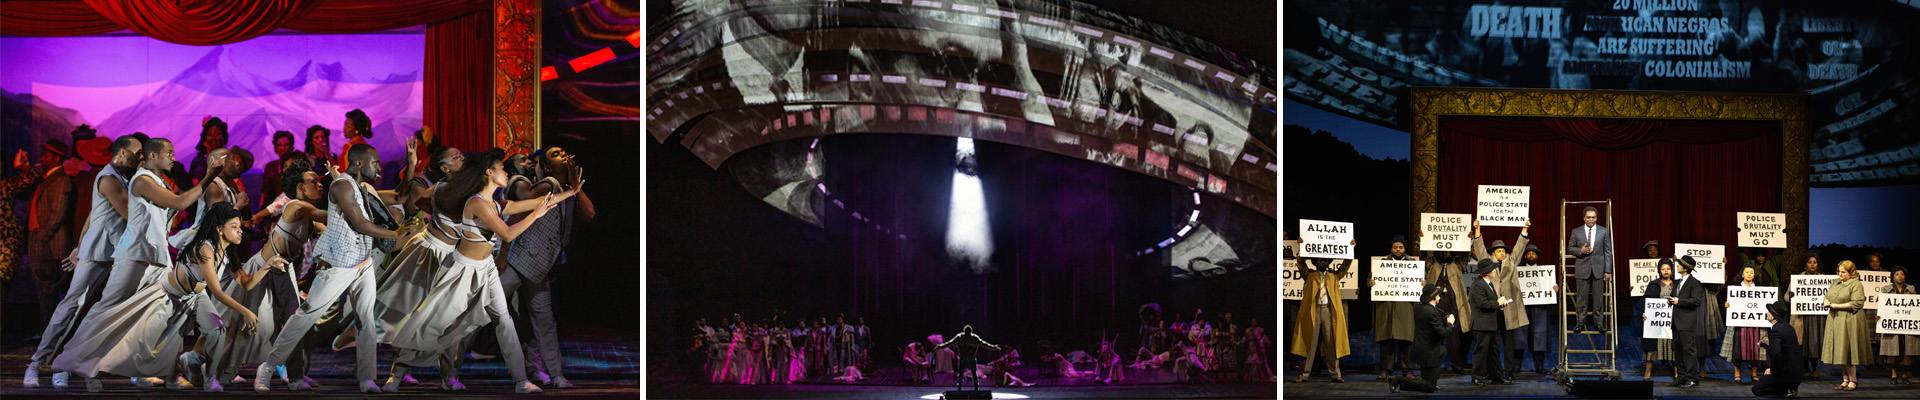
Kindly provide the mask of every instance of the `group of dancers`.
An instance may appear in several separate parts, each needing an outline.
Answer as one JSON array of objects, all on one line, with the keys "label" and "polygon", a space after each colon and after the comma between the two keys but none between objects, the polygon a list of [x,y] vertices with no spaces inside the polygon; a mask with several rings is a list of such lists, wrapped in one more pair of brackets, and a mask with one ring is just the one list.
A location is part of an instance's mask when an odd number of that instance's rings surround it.
[{"label": "group of dancers", "polygon": [[[1662,258],[1658,241],[1643,246],[1647,259],[1657,259],[1658,276],[1647,284],[1643,296],[1673,304],[1673,339],[1644,339],[1641,346],[1646,362],[1642,379],[1652,379],[1654,361],[1674,362],[1674,387],[1697,388],[1706,358],[1718,355],[1734,365],[1734,382],[1742,381],[1742,366],[1753,378],[1755,395],[1792,395],[1803,380],[1815,378],[1821,361],[1842,367],[1841,383],[1833,389],[1849,392],[1858,386],[1856,366],[1884,364],[1892,371],[1894,385],[1907,385],[1914,359],[1920,355],[1920,336],[1871,334],[1875,311],[1864,309],[1863,271],[1888,272],[1889,282],[1880,292],[1899,294],[1916,293],[1902,266],[1883,268],[1880,254],[1868,254],[1865,269],[1843,259],[1830,273],[1823,270],[1819,255],[1806,255],[1804,272],[1788,272],[1789,265],[1759,253],[1740,255],[1739,275],[1724,284],[1704,284],[1692,271],[1701,262],[1690,255]],[[1382,355],[1377,371],[1391,390],[1436,391],[1440,367],[1450,359],[1450,373],[1459,374],[1470,368],[1473,385],[1512,384],[1524,354],[1532,353],[1536,373],[1548,374],[1546,358],[1559,305],[1517,305],[1521,290],[1516,267],[1541,265],[1538,248],[1530,244],[1528,220],[1512,248],[1499,239],[1486,246],[1477,221],[1471,226],[1471,251],[1426,251],[1422,294],[1418,302],[1375,302],[1373,330]],[[1343,382],[1340,358],[1352,353],[1348,342],[1345,301],[1339,297],[1339,281],[1350,278],[1354,262],[1304,257],[1298,263],[1303,289],[1290,352],[1307,358],[1297,382],[1304,382],[1322,359],[1335,384]],[[1595,207],[1582,209],[1584,223],[1568,232],[1566,254],[1575,255],[1571,268],[1577,296],[1568,316],[1569,330],[1577,334],[1604,334],[1609,330],[1603,319],[1605,286],[1614,279],[1611,231],[1599,224]],[[1717,296],[1725,286],[1777,287],[1784,297],[1767,306],[1768,327],[1726,327],[1723,309],[1731,304]],[[1831,310],[1824,315],[1789,315],[1785,298],[1789,275],[1837,275],[1821,302]],[[1405,237],[1394,236],[1386,260],[1416,260]],[[1524,249],[1518,257],[1508,255],[1515,249]],[[1411,373],[1416,363],[1420,372],[1418,379]],[[1390,376],[1397,367],[1402,376]],[[1549,290],[1559,294],[1558,283]]]},{"label": "group of dancers", "polygon": [[706,355],[700,373],[707,382],[746,384],[786,384],[813,377],[827,377],[844,381],[864,381],[866,373],[871,373],[871,359],[868,351],[871,347],[871,332],[863,317],[857,318],[857,325],[848,325],[845,315],[837,316],[831,325],[824,316],[814,320],[810,326],[803,320],[790,328],[787,322],[776,318],[749,324],[738,314],[722,319],[720,326],[709,326],[705,318],[695,321],[690,353]]},{"label": "group of dancers", "polygon": [[[872,355],[872,333],[863,316],[851,324],[843,314],[830,323],[826,317],[790,324],[778,317],[751,323],[735,314],[712,326],[704,317],[694,322],[688,352],[698,362],[696,375],[704,382],[738,384],[789,384],[810,379],[828,379],[845,382],[867,381],[876,369]],[[1270,382],[1274,377],[1269,355],[1271,340],[1255,320],[1242,329],[1229,313],[1218,319],[1200,318],[1198,310],[1192,321],[1176,318],[1172,325],[1160,319],[1141,325],[1139,346],[1132,364],[1126,364],[1115,341],[1099,341],[1091,353],[1077,349],[1061,356],[1048,340],[1038,340],[1040,375],[1056,377],[1087,377],[1106,383],[1125,380],[1124,369],[1168,368],[1188,382],[1204,382],[1228,372],[1238,372],[1241,380]],[[931,333],[924,341],[913,341],[899,348],[906,381],[928,383],[934,376],[952,374],[961,378],[987,378],[998,385],[1016,387],[1033,385],[1014,374],[1023,363],[1020,351],[1013,346],[986,345],[1002,354],[988,362],[966,365],[945,336]],[[1094,369],[1084,372],[1074,365],[1092,363]]]},{"label": "group of dancers", "polygon": [[[43,366],[53,371],[52,386],[65,389],[73,376],[83,379],[89,392],[101,392],[103,374],[126,376],[135,386],[222,392],[224,384],[245,384],[240,367],[254,363],[253,390],[265,393],[276,375],[290,391],[312,390],[318,384],[306,374],[314,347],[355,348],[355,378],[361,392],[397,392],[414,366],[437,365],[442,390],[466,390],[458,378],[462,355],[483,327],[491,324],[517,393],[541,392],[528,376],[530,367],[542,384],[568,389],[553,320],[549,279],[576,218],[592,219],[593,205],[582,191],[582,171],[562,148],[549,147],[532,154],[508,154],[497,148],[472,154],[437,144],[432,131],[424,128],[407,141],[407,160],[393,189],[375,189],[383,173],[379,153],[365,141],[372,123],[363,111],[348,112],[342,130],[350,141],[337,156],[327,151],[325,127],[309,128],[307,151],[292,151],[292,134],[275,134],[275,150],[282,158],[269,165],[267,184],[281,190],[255,214],[248,214],[251,196],[238,181],[252,163],[230,156],[243,150],[226,148],[226,126],[215,117],[204,121],[194,169],[206,172],[184,180],[168,173],[179,167],[171,141],[133,132],[111,140],[111,162],[92,177],[90,213],[65,266],[74,273],[25,371],[24,386],[38,387]],[[517,313],[526,313],[536,346],[523,349],[508,304],[511,296]],[[385,384],[375,382],[376,348],[383,343],[395,349]]]},{"label": "group of dancers", "polygon": [[1142,339],[1131,368],[1140,369],[1160,367],[1170,367],[1175,374],[1191,382],[1209,382],[1213,376],[1236,375],[1243,381],[1273,381],[1275,374],[1270,362],[1271,340],[1255,318],[1249,320],[1249,326],[1242,328],[1233,319],[1232,313],[1226,313],[1218,322],[1199,317],[1202,310],[1196,310],[1195,319],[1186,322],[1183,316],[1177,316],[1171,326],[1166,320],[1158,321],[1153,325],[1143,325],[1139,332]]}]

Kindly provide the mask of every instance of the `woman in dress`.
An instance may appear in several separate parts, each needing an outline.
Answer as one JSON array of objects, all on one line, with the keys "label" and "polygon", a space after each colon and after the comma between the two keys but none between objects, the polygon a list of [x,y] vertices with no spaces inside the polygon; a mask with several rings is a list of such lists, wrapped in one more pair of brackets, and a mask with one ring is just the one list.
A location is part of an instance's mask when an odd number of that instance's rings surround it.
[{"label": "woman in dress", "polygon": [[[1761,350],[1759,344],[1767,335],[1767,328],[1757,327],[1730,327],[1725,332],[1721,347],[1720,356],[1732,364],[1735,375],[1735,382],[1741,382],[1741,365],[1746,364],[1751,375],[1756,381],[1759,377],[1759,366],[1765,362],[1765,352]],[[1742,269],[1742,279],[1729,286],[1748,287],[1764,287],[1771,286],[1771,282],[1767,282],[1764,275],[1760,275],[1755,267],[1749,266]],[[1724,306],[1731,308],[1731,303],[1727,302]]]},{"label": "woman in dress", "polygon": [[[433,205],[442,218],[460,217],[460,223],[452,229],[459,243],[434,280],[432,288],[415,309],[384,335],[384,341],[392,344],[396,350],[389,380],[382,390],[394,393],[411,366],[437,362],[445,354],[458,354],[460,341],[475,330],[496,320],[495,333],[517,393],[534,393],[542,390],[527,380],[523,351],[508,312],[493,256],[494,248],[490,236],[497,235],[502,242],[512,241],[561,200],[578,193],[579,186],[561,194],[545,196],[539,203],[520,202],[501,207],[489,197],[508,182],[502,166],[504,152],[494,148],[472,159],[433,194]],[[501,215],[532,213],[511,227],[505,223]]]},{"label": "woman in dress", "polygon": [[[1885,364],[1890,366],[1892,380],[1896,384],[1911,384],[1912,373],[1910,369],[1914,362],[1915,356],[1920,356],[1920,335],[1908,335],[1886,334],[1881,337],[1880,355],[1885,357]],[[1915,286],[1908,283],[1907,271],[1902,267],[1897,265],[1891,268],[1890,284],[1881,288],[1882,294],[1916,294]],[[1878,315],[1872,323],[1878,324]]]},{"label": "woman in dress", "polygon": [[1850,260],[1843,260],[1838,265],[1836,273],[1838,279],[1832,283],[1822,301],[1829,309],[1827,322],[1821,347],[1822,360],[1842,367],[1844,381],[1834,389],[1850,391],[1857,388],[1857,366],[1871,361],[1871,352],[1868,342],[1867,320],[1860,312],[1864,307],[1865,293],[1855,266]]},{"label": "woman in dress", "polygon": [[[1672,343],[1672,339],[1658,339],[1642,338],[1642,347],[1644,358],[1643,380],[1651,380],[1653,365],[1655,361],[1668,361],[1670,368],[1675,360]],[[1658,263],[1659,278],[1649,283],[1642,295],[1648,298],[1662,298],[1672,296],[1674,267],[1671,259],[1661,258]],[[1677,379],[1677,368],[1669,374]],[[1643,309],[1642,321],[1647,318]]]},{"label": "woman in dress", "polygon": [[[242,243],[242,215],[225,201],[208,206],[201,221],[208,229],[200,230],[171,265],[158,277],[129,298],[81,325],[79,332],[88,333],[84,342],[73,344],[55,360],[55,366],[87,379],[89,392],[99,392],[102,388],[97,377],[100,372],[136,377],[175,376],[177,357],[182,354],[183,338],[179,333],[191,324],[214,345],[212,364],[201,366],[210,371],[218,371],[225,352],[222,327],[217,315],[225,308],[235,309],[240,315],[238,326],[249,330],[258,323],[257,317],[220,288],[219,281],[228,246]],[[203,384],[207,392],[222,392],[224,388],[215,380]],[[181,385],[169,383],[169,388],[179,389]],[[196,354],[181,359],[199,359]]]},{"label": "woman in dress", "polygon": [[[1822,315],[1793,315],[1792,323],[1801,342],[1802,348],[1810,350],[1803,357],[1806,363],[1804,367],[1807,380],[1817,379],[1818,369],[1822,355],[1820,351],[1812,351],[1819,348],[1824,341],[1828,316]],[[1819,256],[1810,253],[1806,258],[1803,271],[1794,275],[1822,275]]]}]

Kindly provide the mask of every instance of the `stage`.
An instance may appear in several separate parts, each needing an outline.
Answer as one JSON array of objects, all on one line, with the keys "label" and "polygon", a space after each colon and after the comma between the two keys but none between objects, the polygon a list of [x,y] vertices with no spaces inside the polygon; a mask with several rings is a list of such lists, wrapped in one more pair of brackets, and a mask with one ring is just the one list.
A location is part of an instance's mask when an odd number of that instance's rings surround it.
[{"label": "stage", "polygon": [[[875,399],[938,399],[944,391],[955,390],[952,386],[921,385],[917,386],[904,386],[881,384],[818,384],[812,383],[789,385],[732,385],[681,382],[650,386],[647,398],[678,399],[756,399],[773,398],[796,399],[839,399],[852,400]],[[1275,386],[1270,382],[1236,383],[1120,385],[1102,386],[1048,386],[1043,384],[1025,388],[990,388],[983,385],[980,390],[992,390],[996,398],[1073,399],[1240,398],[1275,398]]]},{"label": "stage", "polygon": [[[1281,385],[1286,398],[1335,398],[1348,399],[1371,398],[1421,398],[1444,399],[1493,398],[1581,398],[1570,394],[1567,386],[1554,383],[1546,376],[1529,372],[1519,373],[1513,385],[1498,385],[1478,386],[1472,384],[1468,374],[1443,374],[1438,384],[1442,390],[1430,394],[1404,390],[1400,393],[1390,393],[1386,383],[1368,370],[1354,370],[1343,376],[1347,383],[1332,383],[1329,377],[1323,374],[1312,376],[1304,383],[1293,383],[1290,377],[1297,377],[1297,371],[1290,370],[1289,378]],[[1838,368],[1828,372],[1823,368],[1821,379],[1802,382],[1798,398],[1909,399],[1920,397],[1920,385],[1889,386],[1884,369],[1876,376],[1862,370],[1860,387],[1853,391],[1839,391],[1832,388],[1839,383]],[[1674,387],[1672,378],[1656,376],[1653,380],[1652,399],[1695,399],[1752,398],[1752,378],[1747,377],[1744,383],[1733,383],[1731,374],[1707,374],[1702,376],[1699,387],[1685,389]],[[1641,382],[1636,368],[1630,377],[1623,377],[1621,382]],[[1665,372],[1667,368],[1657,367],[1656,372]]]},{"label": "stage", "polygon": [[[254,394],[250,384],[224,384],[225,394],[206,393],[198,389],[175,391],[161,387],[143,388],[135,387],[123,377],[111,376],[102,379],[106,390],[100,393],[87,393],[83,381],[75,377],[69,389],[51,389],[51,372],[42,370],[40,388],[28,389],[22,387],[23,366],[27,364],[34,345],[25,335],[8,334],[4,338],[4,350],[0,355],[0,398],[70,398],[74,396],[142,398],[164,397],[197,398],[216,396],[235,398],[259,396],[329,398],[364,398],[353,379],[353,349],[342,351],[315,350],[309,374],[321,384],[313,391],[291,392],[276,378],[271,392],[264,395]],[[640,361],[637,337],[588,326],[562,323],[561,331],[567,378],[575,384],[574,389],[559,389],[544,384],[542,396],[638,398]],[[421,383],[402,386],[399,395],[462,398],[515,396],[503,362],[498,357],[486,360],[466,360],[462,368],[462,382],[470,389],[459,393],[439,390],[437,367],[417,367],[412,374]],[[383,384],[393,353],[391,347],[381,346],[376,381]],[[251,379],[253,368],[242,367],[242,376]]]}]

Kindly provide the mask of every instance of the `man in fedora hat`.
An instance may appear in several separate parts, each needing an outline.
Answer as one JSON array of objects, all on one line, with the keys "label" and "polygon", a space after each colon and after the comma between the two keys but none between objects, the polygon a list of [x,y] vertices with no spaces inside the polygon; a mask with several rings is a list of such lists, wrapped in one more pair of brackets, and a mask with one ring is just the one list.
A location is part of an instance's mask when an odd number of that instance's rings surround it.
[{"label": "man in fedora hat", "polygon": [[[1476,259],[1491,259],[1498,263],[1498,270],[1493,283],[1500,292],[1518,298],[1522,292],[1517,273],[1520,257],[1511,257],[1511,249],[1504,241],[1495,240],[1490,248],[1484,245],[1484,236],[1480,234],[1478,221],[1473,222],[1474,230],[1470,236],[1473,243],[1473,254]],[[1510,378],[1519,372],[1520,358],[1513,352],[1520,350],[1515,339],[1516,335],[1524,334],[1523,330],[1531,323],[1523,306],[1513,306],[1500,310],[1503,327],[1497,334],[1500,338],[1500,348],[1506,369],[1506,376]],[[1516,241],[1516,246],[1523,248],[1529,246],[1529,231],[1531,223],[1529,218],[1525,223]]]},{"label": "man in fedora hat", "polygon": [[1673,315],[1675,356],[1680,366],[1679,376],[1673,386],[1687,388],[1697,387],[1700,375],[1699,340],[1696,330],[1700,328],[1699,317],[1700,307],[1708,301],[1703,283],[1693,277],[1691,272],[1697,264],[1691,256],[1683,256],[1680,260],[1677,271],[1682,276],[1675,279],[1674,295],[1668,298],[1668,303],[1674,305]]},{"label": "man in fedora hat", "polygon": [[[1467,294],[1466,288],[1474,265],[1467,248],[1460,251],[1425,251],[1426,269],[1425,283],[1438,286],[1438,292],[1435,296],[1435,305],[1446,314],[1457,317],[1458,321],[1457,328],[1451,330],[1446,337],[1448,354],[1452,364],[1448,369],[1449,373],[1460,374],[1468,364],[1469,344],[1472,340],[1471,323],[1474,313],[1466,298]],[[1424,231],[1419,231],[1418,235],[1424,238]]]},{"label": "man in fedora hat", "polygon": [[[73,160],[68,145],[56,139],[50,139],[42,146],[41,167],[45,171],[31,199],[28,223],[29,237],[28,264],[34,275],[43,324],[50,321],[55,307],[65,292],[60,284],[63,279],[60,259],[72,250],[73,235],[69,211],[73,202],[72,178],[75,170],[64,165]],[[92,130],[87,125],[81,125],[75,131]]]},{"label": "man in fedora hat", "polygon": [[1767,338],[1760,344],[1766,348],[1769,367],[1755,381],[1752,392],[1755,396],[1783,395],[1790,397],[1797,396],[1797,389],[1802,380],[1803,366],[1802,360],[1803,350],[1793,327],[1788,321],[1789,311],[1788,304],[1782,300],[1767,304],[1767,320],[1774,325],[1770,327]]},{"label": "man in fedora hat", "polygon": [[1414,344],[1412,348],[1412,360],[1421,366],[1421,375],[1419,379],[1404,376],[1392,377],[1388,380],[1390,391],[1397,393],[1403,388],[1416,391],[1429,393],[1437,391],[1438,369],[1447,351],[1442,343],[1454,330],[1455,316],[1438,308],[1440,285],[1428,284],[1423,286],[1421,302],[1415,306],[1413,324],[1416,328]]},{"label": "man in fedora hat", "polygon": [[1504,324],[1503,311],[1511,305],[1513,299],[1506,297],[1507,292],[1503,292],[1494,285],[1496,271],[1500,270],[1500,263],[1492,258],[1486,258],[1479,261],[1474,271],[1477,278],[1469,280],[1469,300],[1475,311],[1472,327],[1475,332],[1475,357],[1472,383],[1476,385],[1499,384],[1506,385],[1514,383],[1504,376],[1504,370],[1500,363],[1500,352],[1495,342],[1496,335],[1507,330]]}]

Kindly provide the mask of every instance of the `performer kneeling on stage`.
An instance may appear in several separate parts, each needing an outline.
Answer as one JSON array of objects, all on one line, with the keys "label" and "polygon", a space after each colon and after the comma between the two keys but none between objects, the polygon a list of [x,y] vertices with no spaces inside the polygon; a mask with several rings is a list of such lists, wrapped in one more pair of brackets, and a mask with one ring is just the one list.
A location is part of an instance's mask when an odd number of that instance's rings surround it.
[{"label": "performer kneeling on stage", "polygon": [[[959,364],[955,367],[955,371],[975,371],[978,363],[978,349],[985,348],[997,351],[1002,347],[987,342],[974,333],[971,325],[966,325],[954,338],[936,346],[936,350],[951,347],[958,347]],[[957,390],[963,390],[963,382],[957,378],[956,382]],[[974,384],[976,391],[978,388],[978,373],[974,377]]]},{"label": "performer kneeling on stage", "polygon": [[1443,342],[1452,331],[1455,321],[1455,317],[1438,309],[1440,286],[1433,284],[1424,285],[1421,299],[1423,303],[1415,306],[1415,339],[1411,356],[1412,361],[1421,365],[1421,374],[1419,379],[1404,377],[1390,377],[1388,384],[1391,392],[1398,393],[1403,387],[1411,390],[1430,393],[1438,390],[1439,367],[1446,353]]},{"label": "performer kneeling on stage", "polygon": [[1802,379],[1803,367],[1801,360],[1803,353],[1793,326],[1784,318],[1789,315],[1787,302],[1777,301],[1767,305],[1767,319],[1772,325],[1765,340],[1760,345],[1766,348],[1769,367],[1756,380],[1751,392],[1756,396],[1783,395],[1790,397],[1797,396],[1797,389]]}]

